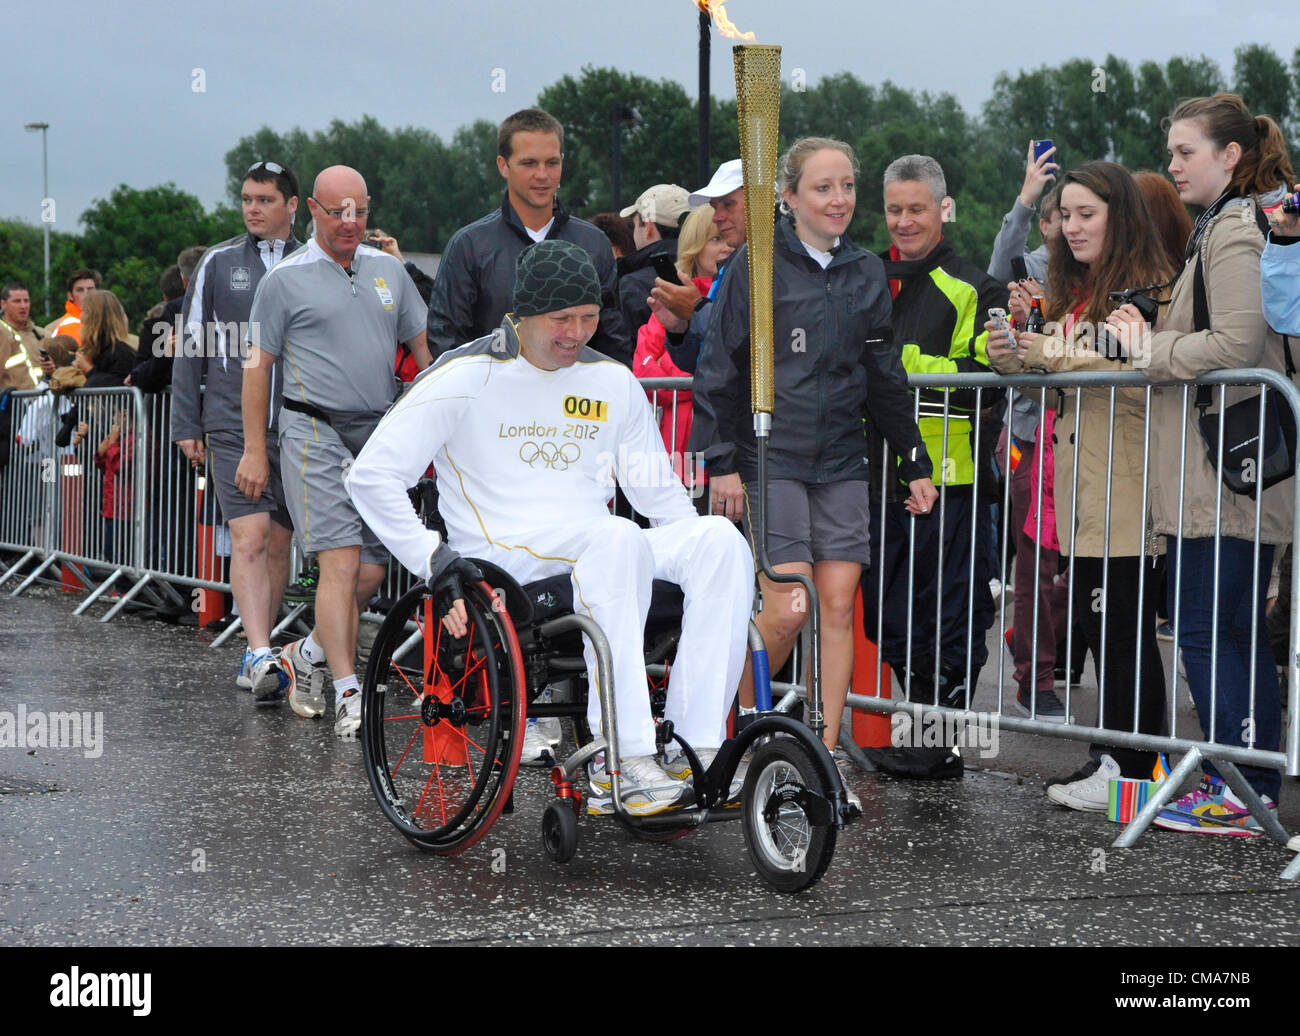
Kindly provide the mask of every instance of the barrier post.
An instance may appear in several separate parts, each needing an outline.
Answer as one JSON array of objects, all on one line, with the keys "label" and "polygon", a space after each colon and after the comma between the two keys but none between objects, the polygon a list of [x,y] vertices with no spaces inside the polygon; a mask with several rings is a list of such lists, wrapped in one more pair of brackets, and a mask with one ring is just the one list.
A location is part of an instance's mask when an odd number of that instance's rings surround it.
[{"label": "barrier post", "polygon": [[[84,490],[84,464],[79,455],[59,452],[58,457],[59,483],[60,489],[61,553],[77,555],[81,553],[83,534],[81,519],[82,497]],[[67,593],[84,593],[89,587],[83,569],[64,560],[61,566],[61,591]]]}]

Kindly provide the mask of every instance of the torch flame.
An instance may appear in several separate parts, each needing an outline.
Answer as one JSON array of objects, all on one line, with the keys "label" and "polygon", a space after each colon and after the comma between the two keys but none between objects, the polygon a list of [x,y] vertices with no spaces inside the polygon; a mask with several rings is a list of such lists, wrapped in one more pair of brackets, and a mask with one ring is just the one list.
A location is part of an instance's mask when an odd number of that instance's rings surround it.
[{"label": "torch flame", "polygon": [[725,4],[719,0],[693,0],[700,11],[710,16],[721,34],[728,38],[749,41],[753,41],[757,38],[753,31],[741,33],[728,16],[725,9]]}]

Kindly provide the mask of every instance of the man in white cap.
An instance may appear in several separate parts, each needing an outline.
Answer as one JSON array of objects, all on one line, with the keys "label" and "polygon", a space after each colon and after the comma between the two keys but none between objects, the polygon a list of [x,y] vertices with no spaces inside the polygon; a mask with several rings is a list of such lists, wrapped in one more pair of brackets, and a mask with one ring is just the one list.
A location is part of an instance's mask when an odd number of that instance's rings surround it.
[{"label": "man in white cap", "polygon": [[[662,279],[656,279],[649,306],[667,329],[666,348],[674,363],[683,370],[693,374],[716,292],[726,269],[725,264],[720,270],[707,297],[701,298],[694,285],[677,286]],[[689,204],[693,207],[707,202],[712,204],[714,211],[713,221],[719,236],[735,250],[746,242],[746,218],[741,159],[734,159],[720,164],[709,183],[689,196]]]},{"label": "man in white cap", "polygon": [[675,263],[680,225],[691,209],[688,192],[676,184],[657,184],[644,191],[632,205],[621,210],[619,216],[633,219],[633,235],[636,251],[617,260],[620,304],[627,329],[634,339],[639,328],[649,320],[652,314],[647,298],[656,281],[654,262],[657,257],[666,256]]}]

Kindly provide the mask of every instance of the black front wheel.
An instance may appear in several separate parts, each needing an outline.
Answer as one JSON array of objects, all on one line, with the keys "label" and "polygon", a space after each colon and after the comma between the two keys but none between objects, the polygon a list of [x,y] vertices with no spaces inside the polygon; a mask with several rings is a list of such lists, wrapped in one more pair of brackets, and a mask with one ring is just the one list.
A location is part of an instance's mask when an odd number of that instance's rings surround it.
[{"label": "black front wheel", "polygon": [[[755,749],[745,780],[742,799],[744,837],[751,860],[761,877],[779,891],[795,893],[813,885],[824,875],[834,851],[837,831],[826,809],[833,790],[825,786],[825,779],[806,746],[791,737],[777,737]],[[813,795],[822,801],[809,800]],[[814,818],[825,817],[826,823]]]},{"label": "black front wheel", "polygon": [[568,863],[576,853],[578,839],[577,820],[571,803],[567,800],[557,800],[550,803],[543,814],[542,827],[542,836],[543,846],[548,856],[557,863]]}]

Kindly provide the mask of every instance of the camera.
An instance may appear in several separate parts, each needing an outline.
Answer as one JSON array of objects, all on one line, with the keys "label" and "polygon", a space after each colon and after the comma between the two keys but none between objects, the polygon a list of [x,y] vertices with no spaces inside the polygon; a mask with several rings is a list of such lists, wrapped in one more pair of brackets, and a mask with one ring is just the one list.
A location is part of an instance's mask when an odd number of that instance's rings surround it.
[{"label": "camera", "polygon": [[[1149,293],[1158,290],[1160,286],[1147,286],[1108,293],[1108,299],[1116,309],[1131,303],[1135,307],[1149,326],[1154,327],[1161,303]],[[1108,358],[1120,361],[1125,357],[1117,339],[1103,326],[1098,329],[1096,345],[1097,351]]]}]

